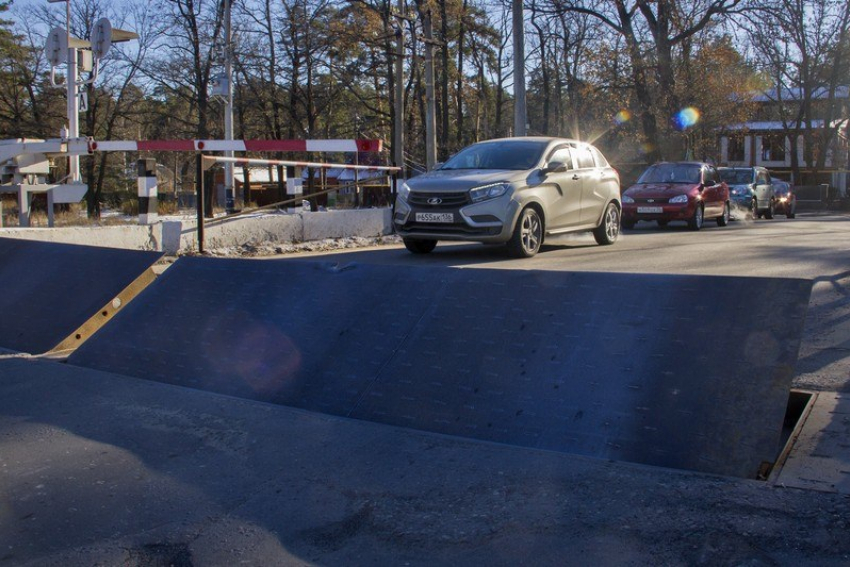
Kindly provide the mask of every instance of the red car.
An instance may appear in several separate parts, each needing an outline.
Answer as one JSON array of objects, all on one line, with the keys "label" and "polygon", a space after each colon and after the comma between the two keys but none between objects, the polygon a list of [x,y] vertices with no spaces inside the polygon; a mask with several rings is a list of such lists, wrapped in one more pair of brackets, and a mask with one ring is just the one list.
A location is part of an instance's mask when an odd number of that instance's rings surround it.
[{"label": "red car", "polygon": [[664,227],[671,221],[685,221],[692,230],[700,230],[706,219],[716,219],[718,226],[727,226],[730,216],[730,195],[728,185],[721,180],[716,168],[710,164],[699,162],[663,162],[650,166],[635,183],[622,194],[622,226],[627,229],[632,229],[638,221],[653,221]]}]

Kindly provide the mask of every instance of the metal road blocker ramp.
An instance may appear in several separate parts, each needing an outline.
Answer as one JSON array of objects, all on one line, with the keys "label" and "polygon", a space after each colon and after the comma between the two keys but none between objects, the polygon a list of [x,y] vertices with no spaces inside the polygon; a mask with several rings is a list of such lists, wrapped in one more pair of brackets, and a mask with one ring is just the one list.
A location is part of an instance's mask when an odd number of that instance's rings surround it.
[{"label": "metal road blocker ramp", "polygon": [[40,242],[18,239],[0,238],[0,312],[4,321],[0,326],[0,348],[33,354],[51,353],[58,354],[77,348],[156,277],[150,267],[163,255],[157,252],[133,251],[85,246]]},{"label": "metal road blocker ramp", "polygon": [[71,364],[340,416],[482,440],[602,458],[750,478],[764,474],[780,453],[780,437],[811,286],[805,280],[354,265],[333,265],[298,260],[264,261],[183,257],[68,359]]}]

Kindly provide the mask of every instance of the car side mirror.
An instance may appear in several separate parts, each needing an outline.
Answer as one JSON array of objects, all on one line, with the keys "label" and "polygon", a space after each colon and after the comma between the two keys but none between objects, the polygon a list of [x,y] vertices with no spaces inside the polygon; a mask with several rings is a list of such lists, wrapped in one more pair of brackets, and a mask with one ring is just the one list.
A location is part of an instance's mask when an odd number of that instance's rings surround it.
[{"label": "car side mirror", "polygon": [[548,164],[542,169],[542,173],[546,174],[553,173],[559,173],[567,171],[567,164],[563,162],[556,161]]}]

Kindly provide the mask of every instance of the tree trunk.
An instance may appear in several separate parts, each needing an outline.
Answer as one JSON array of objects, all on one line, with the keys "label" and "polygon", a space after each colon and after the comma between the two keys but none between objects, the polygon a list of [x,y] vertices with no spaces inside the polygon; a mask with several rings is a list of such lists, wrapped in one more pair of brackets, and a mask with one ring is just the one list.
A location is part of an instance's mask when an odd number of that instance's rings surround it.
[{"label": "tree trunk", "polygon": [[441,50],[440,91],[440,99],[441,101],[439,114],[440,118],[439,138],[438,151],[438,161],[442,162],[448,157],[449,145],[449,60],[449,42],[447,4],[448,0],[439,0],[439,6],[441,22],[441,28],[440,37],[442,41]]},{"label": "tree trunk", "polygon": [[462,9],[460,16],[459,23],[457,54],[457,77],[456,98],[457,130],[456,134],[457,150],[465,145],[464,140],[465,136],[464,127],[463,100],[463,87],[464,77],[463,73],[464,65],[464,45],[465,33],[464,20],[467,10],[467,0],[463,0]]},{"label": "tree trunk", "polygon": [[626,41],[630,60],[633,71],[633,79],[636,97],[641,109],[640,119],[645,145],[645,157],[649,164],[661,160],[658,131],[656,119],[653,109],[654,101],[650,90],[646,73],[646,66],[631,20],[632,16],[626,9],[622,0],[617,0],[617,4],[624,37]]}]

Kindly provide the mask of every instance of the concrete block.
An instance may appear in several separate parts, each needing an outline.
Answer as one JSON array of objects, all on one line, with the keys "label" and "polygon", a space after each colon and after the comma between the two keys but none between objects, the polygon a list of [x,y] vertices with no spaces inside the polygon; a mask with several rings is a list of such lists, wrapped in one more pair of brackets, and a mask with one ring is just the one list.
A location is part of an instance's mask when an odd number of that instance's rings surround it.
[{"label": "concrete block", "polygon": [[181,235],[183,227],[183,223],[179,221],[164,221],[162,225],[161,250],[166,254],[171,255],[177,255],[180,249],[181,241]]},{"label": "concrete block", "polygon": [[327,238],[341,238],[354,236],[371,237],[389,234],[391,230],[391,208],[377,208],[375,209],[343,210],[303,213],[304,225],[303,241],[319,240]]},{"label": "concrete block", "polygon": [[[241,217],[205,226],[205,249],[236,247],[248,244],[291,242],[301,241],[303,232],[302,223],[300,215],[291,215],[281,214],[263,215],[259,214]],[[197,221],[191,221],[183,224],[183,228],[180,240],[180,250],[185,251],[198,250],[197,237]]]},{"label": "concrete block", "polygon": [[[293,214],[254,214],[205,225],[205,249],[227,248],[266,243],[288,243],[348,237],[374,237],[391,233],[391,208],[324,211]],[[170,255],[198,250],[196,219],[162,220],[150,225],[126,225],[103,227],[20,228],[0,228],[0,237],[19,238],[42,241],[141,250],[161,251]]]},{"label": "concrete block", "polygon": [[137,250],[161,251],[162,227],[161,222],[150,226],[129,225],[102,227],[27,228],[8,228],[0,229],[0,237],[17,238],[47,242],[51,242]]}]

